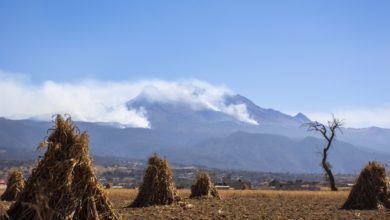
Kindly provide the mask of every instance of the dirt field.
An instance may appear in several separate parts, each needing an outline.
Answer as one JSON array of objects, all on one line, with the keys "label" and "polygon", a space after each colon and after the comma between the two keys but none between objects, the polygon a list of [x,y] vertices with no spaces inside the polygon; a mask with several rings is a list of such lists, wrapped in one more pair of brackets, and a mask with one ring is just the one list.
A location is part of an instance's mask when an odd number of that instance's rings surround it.
[{"label": "dirt field", "polygon": [[[327,191],[315,192],[266,191],[220,191],[223,200],[206,200],[188,199],[189,194],[189,190],[180,190],[179,193],[184,198],[184,202],[171,206],[163,206],[144,208],[125,208],[134,198],[136,194],[136,190],[132,190],[110,189],[109,194],[115,207],[124,219],[295,219],[374,219],[390,219],[390,212],[384,209],[369,211],[350,211],[340,210],[339,208],[346,199],[348,192],[331,192]],[[0,202],[0,212],[3,212],[11,203]]]}]

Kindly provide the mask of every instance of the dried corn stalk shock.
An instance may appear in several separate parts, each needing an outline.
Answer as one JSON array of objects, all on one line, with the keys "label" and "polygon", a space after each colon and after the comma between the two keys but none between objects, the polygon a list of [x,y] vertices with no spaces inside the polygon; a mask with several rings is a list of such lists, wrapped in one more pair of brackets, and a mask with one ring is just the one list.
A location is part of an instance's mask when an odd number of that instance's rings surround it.
[{"label": "dried corn stalk shock", "polygon": [[143,182],[139,189],[138,195],[134,201],[129,207],[145,207],[155,205],[168,205],[180,200],[180,198],[177,193],[176,187],[173,178],[173,174],[167,160],[162,160],[156,153],[153,156],[149,158],[148,165],[144,175]]},{"label": "dried corn stalk shock", "polygon": [[17,198],[23,190],[25,186],[25,182],[24,178],[23,173],[21,170],[17,170],[12,172],[11,172],[8,178],[7,183],[7,187],[4,193],[2,194],[1,199],[1,200],[6,201],[13,201],[17,199]]},{"label": "dried corn stalk shock", "polygon": [[208,173],[206,172],[199,172],[197,176],[197,178],[195,184],[191,186],[191,193],[190,198],[202,197],[217,198],[219,199],[220,198],[219,194],[210,177]]},{"label": "dried corn stalk shock", "polygon": [[104,219],[120,219],[113,209],[111,204],[104,190],[98,186],[98,182],[93,169],[88,147],[89,138],[86,132],[80,133],[77,127],[75,126],[70,117],[65,118],[58,114],[55,120],[55,126],[49,130],[51,133],[43,145],[47,147],[46,152],[28,179],[25,188],[16,201],[7,212],[7,218],[12,219],[34,219],[45,220],[49,219],[53,220]]},{"label": "dried corn stalk shock", "polygon": [[376,209],[382,206],[389,207],[389,197],[388,190],[389,190],[386,170],[384,165],[371,160],[361,172],[358,178],[356,183],[353,187],[346,202],[345,203],[342,208],[345,209],[352,209],[365,210]]}]

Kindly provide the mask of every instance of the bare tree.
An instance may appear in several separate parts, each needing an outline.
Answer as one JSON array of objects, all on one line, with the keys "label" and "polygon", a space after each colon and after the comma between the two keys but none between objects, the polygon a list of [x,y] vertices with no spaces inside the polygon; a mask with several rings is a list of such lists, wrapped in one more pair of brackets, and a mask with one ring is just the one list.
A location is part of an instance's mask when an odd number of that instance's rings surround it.
[{"label": "bare tree", "polygon": [[311,131],[318,132],[324,137],[326,141],[326,145],[323,149],[322,154],[322,163],[321,161],[322,166],[325,171],[330,184],[330,187],[332,191],[337,191],[337,187],[336,186],[334,177],[332,172],[330,163],[327,161],[328,157],[328,152],[330,149],[333,141],[336,135],[337,130],[341,131],[341,127],[343,126],[343,121],[338,119],[333,116],[332,115],[332,119],[329,121],[327,126],[316,121],[307,124],[308,126],[308,131]]}]

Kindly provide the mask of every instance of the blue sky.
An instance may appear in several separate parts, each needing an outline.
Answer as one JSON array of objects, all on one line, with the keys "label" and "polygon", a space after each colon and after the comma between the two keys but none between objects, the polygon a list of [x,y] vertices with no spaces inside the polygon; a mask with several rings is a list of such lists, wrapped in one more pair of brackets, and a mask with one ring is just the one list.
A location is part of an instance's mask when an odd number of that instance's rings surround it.
[{"label": "blue sky", "polygon": [[333,112],[343,114],[361,112],[373,114],[377,112],[388,114],[390,107],[390,6],[390,1],[200,1],[168,1],[0,1],[0,70],[21,73],[29,77],[35,85],[48,80],[73,83],[85,78],[114,81],[156,79],[171,81],[187,79],[197,79],[217,85],[225,85],[234,91],[248,97],[261,106],[268,107],[291,113],[301,111],[319,115]]}]

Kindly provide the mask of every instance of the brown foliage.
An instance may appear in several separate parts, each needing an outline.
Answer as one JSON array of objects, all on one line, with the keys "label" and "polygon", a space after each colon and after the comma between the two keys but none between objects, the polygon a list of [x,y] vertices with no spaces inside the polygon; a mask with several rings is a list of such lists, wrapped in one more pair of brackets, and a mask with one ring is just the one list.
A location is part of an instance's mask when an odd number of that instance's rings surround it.
[{"label": "brown foliage", "polygon": [[145,207],[155,205],[166,205],[171,204],[181,199],[180,198],[177,193],[176,187],[173,179],[173,175],[172,171],[169,166],[168,161],[161,159],[156,153],[153,156],[149,158],[148,165],[144,175],[143,182],[139,189],[138,195],[130,206],[131,207]]},{"label": "brown foliage", "polygon": [[48,148],[43,158],[38,164],[27,181],[25,189],[16,201],[7,212],[9,219],[70,219],[74,220],[79,219],[118,219],[104,190],[98,187],[97,179],[94,172],[88,148],[88,137],[87,133],[80,133],[69,117],[65,119],[59,115],[55,118],[55,127],[50,130],[51,132],[44,145]]},{"label": "brown foliage", "polygon": [[209,197],[220,198],[219,194],[212,181],[208,173],[206,172],[199,172],[197,176],[197,178],[195,184],[191,186],[191,193],[190,198],[199,197]]},{"label": "brown foliage", "polygon": [[358,178],[356,183],[353,187],[346,202],[345,203],[342,208],[345,209],[357,209],[361,210],[376,209],[382,204],[387,206],[388,188],[387,175],[386,171],[385,166],[381,164],[371,160],[361,172]]},{"label": "brown foliage", "polygon": [[4,193],[2,194],[1,199],[1,200],[8,201],[12,201],[16,200],[20,193],[21,193],[25,186],[25,181],[23,176],[23,172],[21,170],[17,170],[10,173],[7,183],[7,187]]}]

